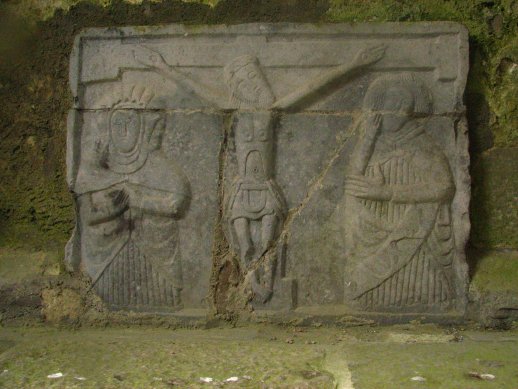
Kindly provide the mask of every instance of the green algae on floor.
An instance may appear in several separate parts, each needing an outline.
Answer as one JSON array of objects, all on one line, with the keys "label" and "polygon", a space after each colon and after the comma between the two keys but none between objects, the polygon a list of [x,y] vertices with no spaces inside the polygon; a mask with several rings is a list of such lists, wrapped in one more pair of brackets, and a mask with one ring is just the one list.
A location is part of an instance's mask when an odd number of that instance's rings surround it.
[{"label": "green algae on floor", "polygon": [[[458,343],[454,342],[442,343],[422,343],[418,342],[402,343],[379,343],[375,344],[363,343],[351,345],[348,351],[350,356],[349,365],[356,379],[356,389],[387,388],[468,388],[472,389],[481,388],[515,388],[518,381],[518,372],[516,368],[518,361],[518,354],[517,347],[518,337],[514,337],[511,341],[499,341],[497,336],[486,341],[473,341],[468,335],[464,341]],[[469,376],[470,371],[482,374],[491,374],[496,377],[494,381],[481,381]],[[417,376],[422,377],[427,381],[421,382],[415,382],[410,379]]]},{"label": "green algae on floor", "polygon": [[[9,387],[83,387],[87,388],[170,387],[176,382],[178,387],[205,387],[199,378],[210,377],[218,384],[231,377],[240,377],[237,386],[255,388],[263,383],[269,387],[294,387],[312,383],[313,387],[332,388],[333,384],[330,375],[318,368],[324,354],[320,347],[301,344],[290,344],[285,342],[288,334],[276,332],[282,339],[257,329],[244,329],[182,330],[172,331],[152,329],[120,329],[65,331],[42,329],[27,330],[10,330],[4,336],[17,344],[0,357],[0,371],[7,370],[0,378],[0,386]],[[64,377],[53,380],[46,375],[62,372]],[[80,381],[75,377],[84,377],[85,381]],[[224,385],[231,388],[233,383]]]},{"label": "green algae on floor", "polygon": [[[410,325],[386,327],[369,326],[345,329],[256,326],[236,328],[216,328],[208,330],[173,330],[146,328],[61,330],[49,328],[3,328],[0,335],[0,387],[13,388],[100,388],[156,388],[177,387],[200,388],[208,387],[249,388],[322,388],[353,387],[357,389],[388,388],[515,388],[518,381],[518,332],[485,332],[472,330],[455,333],[451,330],[430,325]],[[480,381],[467,375],[472,371],[496,375],[495,381]],[[410,381],[413,376],[421,376],[427,380],[423,382]],[[348,370],[352,376],[349,387],[339,380],[349,379]],[[63,377],[52,379],[46,376],[62,372]],[[205,383],[199,379],[211,377],[213,382]],[[237,382],[224,382],[231,377],[238,377]]]}]

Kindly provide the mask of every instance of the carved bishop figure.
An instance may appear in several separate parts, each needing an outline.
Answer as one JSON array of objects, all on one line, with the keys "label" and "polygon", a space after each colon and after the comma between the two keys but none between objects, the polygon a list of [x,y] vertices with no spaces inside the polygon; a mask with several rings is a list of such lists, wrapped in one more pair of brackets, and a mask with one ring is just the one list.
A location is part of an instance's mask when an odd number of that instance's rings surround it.
[{"label": "carved bishop figure", "polygon": [[356,301],[364,308],[378,310],[403,309],[410,306],[413,311],[445,310],[449,308],[455,299],[452,264],[454,244],[450,213],[450,206],[455,189],[448,160],[439,147],[424,130],[424,123],[432,111],[432,99],[426,87],[411,74],[381,76],[370,85],[363,102],[363,118],[360,125],[360,136],[352,157],[345,185],[347,217],[346,226],[348,251],[345,275],[347,298]]},{"label": "carved bishop figure", "polygon": [[81,224],[76,228],[75,235],[68,244],[77,246],[68,249],[70,266],[78,265],[73,253],[79,253],[84,270],[92,279],[92,287],[103,300],[113,309],[125,308],[146,310],[181,307],[182,272],[179,252],[176,220],[187,206],[190,196],[189,184],[184,174],[176,163],[164,155],[160,149],[163,132],[165,128],[165,119],[162,114],[144,110],[153,95],[143,87],[131,87],[125,92],[123,97],[109,104],[109,109],[101,113],[99,134],[93,154],[92,166],[79,172],[74,188],[77,198]]}]

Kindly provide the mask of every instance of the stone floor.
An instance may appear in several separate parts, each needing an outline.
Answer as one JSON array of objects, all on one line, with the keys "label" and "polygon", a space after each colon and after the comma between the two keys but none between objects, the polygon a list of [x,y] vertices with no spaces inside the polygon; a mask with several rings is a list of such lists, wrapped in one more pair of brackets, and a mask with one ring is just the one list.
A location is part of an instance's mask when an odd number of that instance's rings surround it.
[{"label": "stone floor", "polygon": [[237,388],[416,388],[518,388],[518,330],[503,332],[445,328],[435,326],[414,324],[387,327],[367,326],[342,329],[321,327],[317,328],[282,327],[257,325],[234,328],[217,328],[201,330],[174,330],[151,328],[94,328],[71,330],[45,327],[17,328],[0,328],[0,388],[207,388],[214,387]]}]

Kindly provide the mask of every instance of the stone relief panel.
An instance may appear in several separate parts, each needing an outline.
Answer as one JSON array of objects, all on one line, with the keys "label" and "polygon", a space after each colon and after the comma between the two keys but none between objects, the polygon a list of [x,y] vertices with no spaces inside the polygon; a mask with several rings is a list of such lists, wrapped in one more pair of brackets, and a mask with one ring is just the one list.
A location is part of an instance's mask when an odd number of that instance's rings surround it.
[{"label": "stone relief panel", "polygon": [[203,306],[209,295],[210,271],[221,239],[229,246],[225,259],[240,270],[241,292],[256,311],[325,314],[318,309],[328,306],[333,312],[461,314],[466,300],[467,277],[464,248],[468,236],[469,164],[463,96],[467,72],[467,33],[463,27],[452,23],[423,23],[419,24],[327,25],[257,24],[190,29],[183,26],[86,30],[77,39],[71,62],[71,83],[76,105],[69,118],[69,184],[77,199],[78,223],[67,250],[70,267],[82,267],[92,278],[93,289],[111,307],[157,312]]}]

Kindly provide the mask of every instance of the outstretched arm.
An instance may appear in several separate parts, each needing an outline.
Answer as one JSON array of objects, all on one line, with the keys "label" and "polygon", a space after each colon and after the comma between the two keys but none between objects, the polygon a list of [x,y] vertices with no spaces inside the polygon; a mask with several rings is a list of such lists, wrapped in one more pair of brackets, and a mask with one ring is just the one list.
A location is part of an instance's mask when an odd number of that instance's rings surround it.
[{"label": "outstretched arm", "polygon": [[297,90],[280,99],[271,107],[278,110],[289,110],[301,105],[304,105],[319,99],[337,82],[342,82],[354,76],[362,69],[380,60],[384,54],[385,50],[385,45],[376,46],[364,49],[359,52],[351,63],[338,66],[329,72],[322,75],[310,81]]},{"label": "outstretched arm", "polygon": [[218,91],[200,83],[197,81],[184,74],[168,64],[160,53],[148,47],[141,45],[138,50],[133,50],[133,56],[137,62],[151,69],[164,77],[177,83],[180,87],[189,92],[193,93],[203,101],[217,108],[221,108],[221,102],[228,100],[227,96],[225,96]]}]

